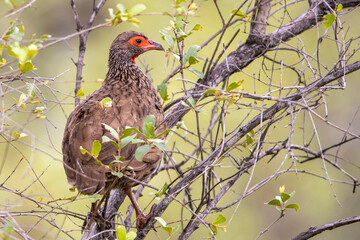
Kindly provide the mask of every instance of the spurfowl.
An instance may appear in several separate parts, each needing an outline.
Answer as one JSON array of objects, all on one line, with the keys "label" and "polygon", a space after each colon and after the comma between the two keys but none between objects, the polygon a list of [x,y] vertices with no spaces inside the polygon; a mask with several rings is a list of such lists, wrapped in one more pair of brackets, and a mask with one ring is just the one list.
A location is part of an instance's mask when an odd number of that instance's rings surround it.
[{"label": "spurfowl", "polygon": [[[144,119],[149,115],[155,115],[155,135],[165,130],[163,111],[160,100],[152,83],[135,63],[135,58],[146,51],[153,50],[164,50],[161,45],[152,41],[140,32],[130,31],[119,34],[113,42],[110,48],[108,65],[109,69],[102,87],[96,91],[78,105],[69,116],[66,126],[62,146],[63,162],[68,181],[72,185],[76,187],[83,194],[106,193],[115,188],[121,188],[129,197],[136,212],[138,226],[143,226],[152,214],[152,209],[149,215],[145,215],[138,206],[130,188],[147,179],[147,178],[156,167],[161,156],[161,151],[153,146],[140,162],[135,159],[134,154],[138,145],[130,144],[121,149],[120,155],[125,159],[118,165],[114,164],[111,168],[116,169],[122,168],[124,176],[120,178],[111,174],[109,169],[104,166],[110,164],[118,153],[117,149],[111,142],[103,143],[100,153],[97,159],[102,162],[102,166],[95,164],[95,160],[90,154],[81,154],[80,147],[91,151],[94,140],[101,140],[103,136],[112,137],[102,124],[108,125],[115,129],[124,130],[126,126],[134,127],[141,129]],[[101,106],[100,101],[108,97],[112,99],[112,106],[107,107]]]}]

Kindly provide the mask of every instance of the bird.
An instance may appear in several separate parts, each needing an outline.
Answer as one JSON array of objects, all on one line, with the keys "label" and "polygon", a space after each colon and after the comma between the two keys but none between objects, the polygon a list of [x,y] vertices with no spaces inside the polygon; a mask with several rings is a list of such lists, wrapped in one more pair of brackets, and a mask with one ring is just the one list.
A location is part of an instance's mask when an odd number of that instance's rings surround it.
[{"label": "bird", "polygon": [[[146,180],[158,165],[161,158],[161,150],[153,146],[140,162],[134,156],[139,144],[129,144],[122,148],[120,154],[123,160],[115,164],[111,168],[107,167],[113,161],[119,150],[110,142],[101,143],[101,150],[97,158],[102,164],[96,164],[93,156],[81,152],[80,148],[91,150],[93,142],[97,140],[101,142],[103,136],[112,137],[104,126],[108,125],[121,133],[127,126],[141,129],[145,118],[152,114],[155,119],[155,134],[159,134],[165,130],[164,114],[160,99],[152,82],[136,64],[135,60],[139,55],[151,50],[165,50],[160,44],[147,38],[142,32],[128,31],[119,34],[112,43],[109,51],[108,70],[102,86],[75,107],[69,116],[65,127],[62,145],[63,163],[68,182],[77,188],[79,192],[87,195],[108,193],[115,188],[121,188],[130,199],[135,209],[138,227],[142,228],[153,214],[154,205],[148,216],[144,214],[138,205],[132,193],[131,188]],[[115,176],[110,172],[122,167],[123,177]],[[101,101],[106,98],[110,98],[112,102],[111,106],[103,107]]]}]

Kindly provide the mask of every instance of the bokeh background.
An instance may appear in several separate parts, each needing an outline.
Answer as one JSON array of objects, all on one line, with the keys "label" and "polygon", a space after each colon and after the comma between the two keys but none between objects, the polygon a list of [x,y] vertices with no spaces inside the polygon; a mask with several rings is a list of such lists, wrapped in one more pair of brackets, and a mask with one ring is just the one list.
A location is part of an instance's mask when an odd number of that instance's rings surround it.
[{"label": "bokeh background", "polygon": [[[68,199],[76,194],[70,191],[62,165],[61,146],[63,132],[67,117],[73,108],[76,67],[72,61],[77,59],[79,38],[75,37],[41,50],[34,60],[37,70],[30,75],[49,78],[52,91],[45,87],[41,90],[48,102],[46,118],[33,120],[33,115],[22,112],[13,115],[12,120],[20,125],[13,130],[21,131],[19,126],[26,125],[24,131],[29,136],[22,138],[23,143],[15,142],[10,144],[0,141],[0,183],[10,176],[4,185],[7,189],[21,190],[24,196],[30,196],[41,202],[56,201],[64,208],[86,215],[91,203],[91,198],[85,196],[70,204]],[[309,175],[288,173],[271,181],[260,190],[242,200],[235,212],[235,207],[226,210],[222,213],[227,219],[227,232],[220,231],[216,239],[253,239],[278,217],[279,213],[272,207],[264,204],[278,194],[278,188],[285,184],[287,192],[296,191],[293,201],[300,205],[300,211],[287,211],[285,216],[263,235],[261,239],[288,239],[312,226],[319,225],[360,214],[359,191],[353,192],[353,186],[339,183],[321,180]],[[123,23],[115,27],[103,27],[90,32],[85,56],[82,88],[86,95],[100,87],[107,71],[108,49],[113,39],[122,31],[135,30],[143,32],[151,39],[165,45],[159,31],[169,26],[169,17],[158,14],[140,16],[141,24],[137,27],[130,23]],[[38,36],[49,33],[54,38],[66,36],[75,32],[76,27],[69,1],[43,0],[36,1],[33,6],[11,17],[6,17],[12,8],[2,0],[0,4],[0,34],[5,33],[11,21],[20,20],[25,28],[25,39],[29,39],[34,32]],[[83,220],[74,218],[69,219],[60,214],[50,214],[48,222],[30,214],[33,209],[40,210],[39,206],[19,195],[0,189],[0,211],[20,212],[15,219],[34,239],[68,239],[70,238],[51,226],[51,221],[55,221],[75,239],[81,239],[80,228]],[[360,118],[356,113],[360,105],[360,98],[358,92],[360,88],[359,73],[355,72],[347,76],[347,89],[332,91],[326,95],[328,120],[346,129],[351,118],[356,116],[349,130],[359,134]],[[189,19],[191,24],[202,24],[203,30],[195,33],[186,41],[185,45],[200,45],[221,28],[222,24],[212,1],[199,1],[197,14]],[[138,3],[144,3],[147,7],[146,12],[173,12],[173,1],[148,0],[136,1],[109,0],[101,10],[94,25],[101,24],[109,17],[107,9],[114,8],[120,2],[128,7]],[[147,66],[156,87],[172,69],[165,66],[166,59],[163,52],[148,52],[138,59]],[[242,88],[247,92],[261,94],[266,93],[268,89],[261,84],[255,84],[251,77],[261,65],[261,59],[255,61],[240,73],[234,74],[229,81],[245,80]],[[334,230],[325,232],[313,239],[360,239],[360,225],[358,223]],[[355,175],[359,173],[360,152],[359,141],[345,145],[340,149],[342,156],[352,161],[347,167],[348,172]],[[272,174],[283,160],[284,155],[280,154],[268,164],[264,161],[257,166],[250,187]],[[342,138],[343,134],[315,118],[322,146],[327,146]],[[359,9],[341,17],[348,39],[360,36],[358,24],[360,13]],[[307,52],[313,54],[317,46],[317,38],[324,31],[321,25],[300,35]],[[240,27],[241,31],[228,51],[234,50],[240,44],[246,40],[249,25],[234,24],[224,39],[224,43],[231,39],[231,34]],[[333,41],[325,41],[321,47],[321,57],[323,62],[331,66],[336,59],[337,53]],[[218,205],[224,205],[237,198],[243,193],[249,180],[244,176]],[[81,0],[76,2],[82,23],[86,24],[92,9],[92,1]],[[229,18],[232,10],[236,9],[242,1],[232,0],[218,1],[225,18]],[[162,217],[168,222],[177,221],[180,217],[180,204],[174,203]],[[295,18],[308,9],[307,1],[301,1],[287,9]],[[322,176],[326,175],[320,159],[308,164],[304,168]],[[173,77],[169,85],[169,93],[180,91],[183,84]],[[169,235],[160,229],[148,235],[148,239],[166,239]],[[208,231],[202,225],[199,230],[192,235],[191,239],[208,238]],[[11,96],[18,100],[19,92],[11,90],[5,98],[0,98],[6,106],[10,106]],[[209,57],[215,46],[215,40],[199,53],[199,57]],[[345,180],[344,175],[328,166],[330,179]],[[147,205],[153,197],[147,195],[152,190],[146,190],[138,203],[142,206]],[[238,114],[246,113],[241,111],[228,118],[228,126],[237,126]],[[154,178],[150,183],[159,188],[164,184],[162,176]],[[194,114],[188,114],[183,120],[190,129],[194,119]],[[284,82],[290,85],[293,81],[294,74],[289,73],[282,76]],[[295,54],[282,54],[289,61],[297,61]],[[187,72],[184,77],[193,81],[197,81],[197,76]],[[127,198],[119,212],[125,213],[128,202]],[[21,90],[22,83],[15,83],[12,86]],[[210,215],[207,219],[210,223],[217,215]],[[302,142],[301,135],[296,135],[295,141]],[[269,23],[278,24],[274,16]],[[205,114],[201,120],[206,121],[210,115]],[[195,67],[201,71],[203,62]],[[296,39],[289,42],[297,45]],[[270,26],[268,32],[276,29]],[[284,129],[283,134],[287,134],[288,129]],[[306,126],[312,128],[310,121]],[[276,129],[281,136],[282,130]],[[355,55],[355,59],[359,60],[359,55]],[[324,113],[324,109],[320,109],[319,113]],[[182,141],[175,138],[170,141]],[[183,151],[191,151],[185,147]],[[284,167],[291,165],[290,161]],[[244,155],[249,153],[243,150]]]}]

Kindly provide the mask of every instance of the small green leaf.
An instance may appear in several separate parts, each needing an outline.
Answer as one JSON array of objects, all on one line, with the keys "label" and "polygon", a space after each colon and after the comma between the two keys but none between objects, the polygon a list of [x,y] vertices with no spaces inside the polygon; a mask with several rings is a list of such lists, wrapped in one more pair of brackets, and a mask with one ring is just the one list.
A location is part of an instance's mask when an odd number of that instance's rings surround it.
[{"label": "small green leaf", "polygon": [[160,197],[165,194],[168,188],[169,184],[165,183],[161,189],[156,193],[155,194],[156,197]]},{"label": "small green leaf", "polygon": [[160,85],[157,86],[159,93],[160,97],[165,101],[169,100],[169,95],[168,95],[166,82],[167,81],[163,80]]},{"label": "small green leaf", "polygon": [[247,16],[248,15],[244,14],[239,10],[237,12],[236,8],[235,10],[232,10],[232,14],[233,14],[241,18],[246,18]]},{"label": "small green leaf", "polygon": [[192,31],[198,31],[201,30],[199,31],[203,30],[203,28],[200,24],[196,24],[193,28]]},{"label": "small green leaf", "polygon": [[36,107],[34,111],[36,113],[43,113],[44,110],[46,110],[46,107],[42,106],[38,107]]},{"label": "small green leaf", "polygon": [[290,199],[291,196],[288,194],[284,192],[283,192],[280,194],[282,202],[286,202],[289,198]]},{"label": "small green leaf", "polygon": [[201,47],[197,45],[193,45],[188,48],[188,50],[185,55],[183,60],[183,64],[185,64],[188,60],[189,62],[190,57],[192,57],[192,60],[190,61],[194,62],[198,61],[196,57],[197,57],[197,53],[201,48]]},{"label": "small green leaf", "polygon": [[109,142],[113,144],[117,149],[119,149],[119,145],[114,141],[108,137],[106,136],[102,136],[102,143],[106,143]]},{"label": "small green leaf", "polygon": [[90,154],[88,151],[81,146],[80,145],[80,150],[82,154],[86,154],[86,153]]},{"label": "small green leaf", "polygon": [[135,138],[137,134],[134,134],[132,135],[121,139],[120,143],[120,147],[121,149],[123,148]]},{"label": "small green leaf", "polygon": [[323,26],[326,28],[330,28],[334,22],[336,18],[336,16],[332,14],[328,14],[326,15],[325,16],[325,21],[323,22]]},{"label": "small green leaf", "polygon": [[166,151],[166,147],[163,143],[159,143],[155,142],[152,144],[154,145],[158,148],[163,151]]},{"label": "small green leaf", "polygon": [[77,97],[81,97],[85,96],[84,92],[83,92],[82,88],[80,88],[77,93],[76,95]]},{"label": "small green leaf", "polygon": [[94,158],[97,158],[101,150],[101,145],[100,141],[96,140],[93,143],[91,154]]},{"label": "small green leaf", "polygon": [[226,90],[226,92],[229,92],[239,87],[239,85],[240,87],[243,81],[237,81],[239,82],[234,82],[229,85]]},{"label": "small green leaf", "polygon": [[112,105],[112,99],[110,97],[106,97],[100,101],[99,104],[103,107],[111,107]]},{"label": "small green leaf", "polygon": [[196,105],[195,100],[191,97],[190,96],[187,100],[189,103],[191,107],[195,107]]},{"label": "small green leaf", "polygon": [[145,141],[141,139],[134,139],[130,142],[133,144],[145,143]]},{"label": "small green leaf", "polygon": [[121,172],[113,172],[112,170],[111,174],[118,177],[118,178],[122,178],[123,177],[123,173]]},{"label": "small green leaf", "polygon": [[170,236],[174,233],[179,229],[179,225],[175,226],[177,227],[166,227],[162,226],[162,227],[169,235]]},{"label": "small green leaf", "polygon": [[28,61],[22,64],[19,64],[19,68],[22,73],[24,73],[35,69],[34,65],[30,62],[32,61]]},{"label": "small green leaf", "polygon": [[195,64],[199,62],[198,58],[194,56],[189,56],[188,59],[189,64],[191,65]]},{"label": "small green leaf", "polygon": [[147,8],[144,4],[140,3],[135,5],[130,9],[129,8],[128,13],[130,17],[131,17],[138,14],[143,11]]},{"label": "small green leaf", "polygon": [[[1,227],[1,233],[0,231],[1,236],[0,234],[1,239],[5,240],[12,239],[11,237],[10,239],[10,236],[13,231],[14,227],[14,223],[11,221],[8,222],[4,225]],[[3,235],[1,234],[2,232],[3,234]]]},{"label": "small green leaf", "polygon": [[94,162],[96,165],[101,165],[103,163],[101,161],[97,160]]},{"label": "small green leaf", "polygon": [[202,95],[215,94],[219,91],[215,89],[209,89],[207,90],[206,91],[202,93]]},{"label": "small green leaf", "polygon": [[291,208],[296,210],[297,212],[299,209],[299,205],[294,203],[290,204],[289,204],[284,207],[287,208]]},{"label": "small green leaf", "polygon": [[155,124],[155,116],[153,115],[148,115],[145,119],[143,123],[143,133],[145,136],[150,138],[154,136]]},{"label": "small green leaf", "polygon": [[111,136],[115,138],[116,139],[118,139],[119,135],[118,137],[118,133],[115,129],[108,125],[104,123],[102,123],[102,124],[106,130],[110,132]]},{"label": "small green leaf", "polygon": [[212,222],[212,224],[217,225],[224,223],[226,220],[226,218],[221,214],[219,214],[217,218]]},{"label": "small green leaf", "polygon": [[156,220],[164,227],[168,226],[167,225],[166,221],[162,218],[160,217],[155,217],[155,221]]},{"label": "small green leaf", "polygon": [[135,153],[135,157],[138,161],[142,161],[143,157],[150,151],[151,147],[150,145],[143,145],[137,148]]},{"label": "small green leaf", "polygon": [[126,231],[125,227],[121,225],[122,226],[118,226],[116,229],[118,240],[126,240]]},{"label": "small green leaf", "polygon": [[165,130],[159,134],[154,137],[154,138],[158,138],[163,135],[168,133],[169,132],[174,131],[171,129],[167,129]]},{"label": "small green leaf", "polygon": [[266,204],[276,206],[281,207],[281,202],[277,199],[272,199],[272,200],[264,204]]},{"label": "small green leaf", "polygon": [[336,12],[341,11],[343,9],[343,5],[342,4],[338,4],[336,10]]},{"label": "small green leaf", "polygon": [[[213,231],[214,235],[217,235],[218,231],[217,232],[217,227],[215,225],[211,224],[210,226],[212,231]],[[209,231],[209,236],[212,237],[212,233],[210,232]]]},{"label": "small green leaf", "polygon": [[200,78],[203,78],[204,76],[205,75],[201,72],[193,68],[189,68],[187,69],[196,75]]}]

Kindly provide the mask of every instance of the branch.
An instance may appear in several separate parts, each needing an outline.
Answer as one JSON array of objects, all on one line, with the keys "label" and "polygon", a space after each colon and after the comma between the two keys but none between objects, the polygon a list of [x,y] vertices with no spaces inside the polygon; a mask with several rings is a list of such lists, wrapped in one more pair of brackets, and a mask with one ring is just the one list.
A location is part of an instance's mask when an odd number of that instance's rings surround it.
[{"label": "branch", "polygon": [[216,149],[203,161],[198,164],[173,187],[168,191],[168,195],[159,203],[155,210],[154,215],[145,226],[143,230],[138,232],[136,240],[143,239],[154,225],[156,221],[153,217],[160,216],[170,204],[173,200],[183,189],[194,181],[205,172],[213,162],[218,160],[221,156],[227,152],[243,137],[250,131],[258,126],[263,122],[272,118],[277,113],[287,107],[292,101],[296,101],[325,85],[345,75],[360,69],[360,61],[358,61],[345,67],[345,69],[341,68],[338,68],[329,73],[324,77],[299,90],[295,93],[285,98],[288,102],[278,102],[263,112],[259,114],[251,120],[225,141],[225,143]]},{"label": "branch", "polygon": [[[258,38],[254,35],[227,56],[227,58],[213,68],[212,72],[205,77],[197,82],[210,88],[214,88],[223,81],[233,74],[240,71],[251,63],[258,57],[266,53],[271,48],[275,47],[288,40],[315,26],[322,21],[322,17],[330,11],[325,3],[321,1],[312,6],[309,10],[294,20],[273,32],[264,36],[258,36]],[[167,112],[166,117],[167,126],[171,128],[190,110],[180,103],[177,103],[172,109]],[[360,4],[360,0],[338,0],[336,4],[342,4],[344,8],[354,7]],[[187,92],[191,95],[192,93],[205,90],[204,88],[199,86],[194,86]],[[333,5],[331,1],[328,2],[329,6]],[[192,97],[196,100],[199,98]]]},{"label": "branch", "polygon": [[[75,106],[79,104],[80,102],[80,98],[76,96],[78,92],[81,87],[82,74],[82,70],[84,65],[84,57],[86,49],[86,45],[89,32],[91,31],[85,31],[85,32],[79,35],[79,50],[78,61],[73,63],[76,65],[77,71],[76,76],[75,97]],[[95,7],[95,0],[94,1],[93,11],[87,24],[84,28],[81,24],[77,10],[74,0],[70,0],[72,9],[73,9],[75,21],[77,26],[77,31],[79,32],[85,29],[88,29],[92,26],[96,16],[105,3],[107,1],[105,0],[100,0],[98,4]]]},{"label": "branch", "polygon": [[352,217],[343,219],[330,223],[317,227],[311,227],[307,230],[306,231],[301,233],[292,239],[293,240],[305,240],[313,237],[327,230],[332,230],[336,228],[351,224],[358,222],[360,222],[360,216],[354,216],[356,217]]}]

